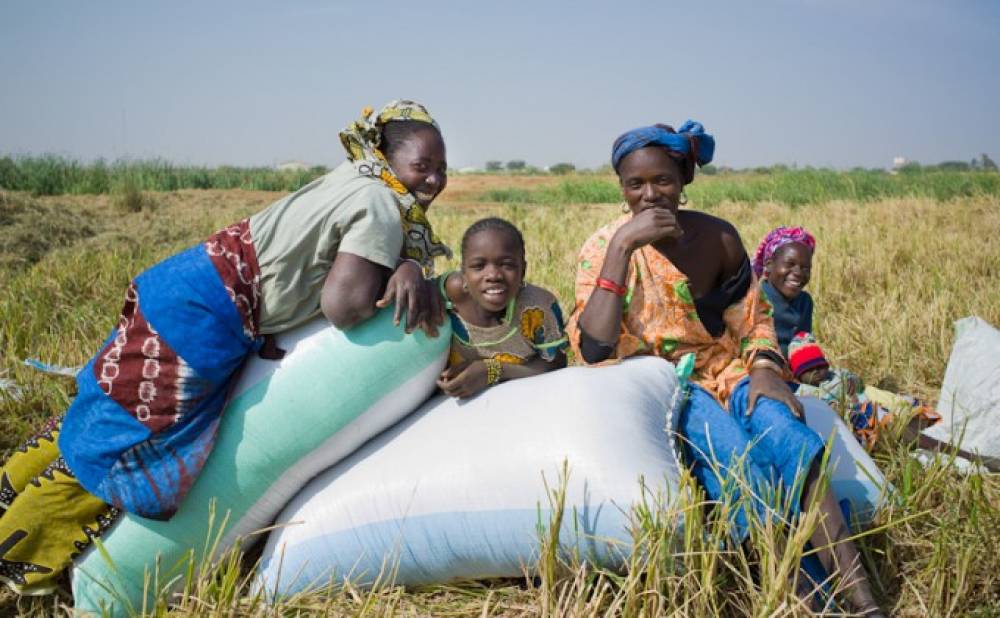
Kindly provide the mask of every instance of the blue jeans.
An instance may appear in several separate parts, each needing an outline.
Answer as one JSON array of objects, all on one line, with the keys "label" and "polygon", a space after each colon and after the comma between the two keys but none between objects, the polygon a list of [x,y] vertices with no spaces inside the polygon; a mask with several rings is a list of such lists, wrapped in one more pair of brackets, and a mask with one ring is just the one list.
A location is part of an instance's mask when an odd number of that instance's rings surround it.
[{"label": "blue jeans", "polygon": [[688,400],[680,412],[678,430],[685,445],[684,451],[694,476],[701,484],[710,499],[729,505],[736,541],[742,541],[749,534],[749,522],[745,507],[748,502],[743,499],[747,489],[753,490],[749,503],[758,518],[797,516],[799,512],[803,486],[815,459],[824,450],[825,442],[784,404],[768,398],[759,398],[752,414],[747,416],[749,381],[747,377],[739,384],[730,397],[728,413],[707,391],[691,383]]}]

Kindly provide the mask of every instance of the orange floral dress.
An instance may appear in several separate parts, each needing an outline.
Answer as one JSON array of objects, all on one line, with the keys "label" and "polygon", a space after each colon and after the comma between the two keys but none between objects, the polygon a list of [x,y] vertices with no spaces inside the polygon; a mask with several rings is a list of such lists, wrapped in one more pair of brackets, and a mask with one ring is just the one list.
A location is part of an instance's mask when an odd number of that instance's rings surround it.
[{"label": "orange floral dress", "polygon": [[[720,337],[712,337],[701,322],[685,275],[656,249],[648,245],[633,252],[628,269],[620,337],[613,354],[613,360],[644,354],[660,356],[676,364],[687,353],[695,353],[695,367],[691,379],[704,388],[724,407],[738,382],[745,377],[756,355],[765,350],[781,355],[773,324],[771,305],[755,280],[751,284],[744,298],[726,308],[723,315],[726,330]],[[573,352],[581,361],[579,317],[594,290],[604,262],[608,244],[616,231],[631,218],[627,215],[601,228],[587,240],[580,252],[575,289],[576,307],[566,329]]]}]

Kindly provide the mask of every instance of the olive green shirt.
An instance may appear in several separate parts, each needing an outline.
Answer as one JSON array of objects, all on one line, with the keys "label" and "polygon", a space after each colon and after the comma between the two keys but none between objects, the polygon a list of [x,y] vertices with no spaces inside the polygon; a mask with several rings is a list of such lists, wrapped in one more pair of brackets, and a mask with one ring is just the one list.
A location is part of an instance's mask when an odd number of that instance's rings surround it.
[{"label": "olive green shirt", "polygon": [[338,252],[347,252],[391,269],[395,267],[404,244],[396,192],[377,179],[360,175],[351,162],[345,161],[335,169],[296,192],[281,199],[250,218],[250,228],[260,270],[261,298],[259,328],[260,334],[272,334],[290,329],[319,314],[322,287]]}]

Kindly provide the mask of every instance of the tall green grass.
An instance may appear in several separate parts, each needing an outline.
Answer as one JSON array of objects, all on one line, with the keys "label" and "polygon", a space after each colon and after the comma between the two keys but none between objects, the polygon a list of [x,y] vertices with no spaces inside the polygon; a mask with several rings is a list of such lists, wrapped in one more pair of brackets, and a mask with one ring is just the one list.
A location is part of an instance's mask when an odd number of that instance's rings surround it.
[{"label": "tall green grass", "polygon": [[[727,201],[754,204],[765,202],[783,203],[794,207],[838,200],[865,202],[894,198],[928,198],[940,201],[971,197],[1000,196],[1000,177],[999,173],[925,170],[896,174],[867,170],[856,170],[845,172],[817,169],[779,170],[764,174],[717,175],[700,177],[685,189],[693,205],[710,208]],[[598,203],[616,203],[622,200],[616,180],[585,177],[574,177],[553,185],[532,189],[496,187],[483,192],[479,197],[482,201],[505,203],[567,204]]]},{"label": "tall green grass", "polygon": [[534,189],[498,187],[486,190],[479,196],[482,201],[503,203],[572,204],[589,204],[612,203],[621,201],[621,193],[617,184],[607,180],[582,177],[564,180],[555,185],[538,187]]},{"label": "tall green grass", "polygon": [[29,192],[36,196],[72,194],[102,194],[111,192],[126,182],[125,177],[140,191],[172,191],[180,189],[238,189],[272,191],[294,191],[327,171],[324,167],[315,167],[307,170],[285,171],[262,167],[243,168],[224,166],[212,168],[195,166],[178,166],[163,160],[156,159],[132,161],[120,160],[109,163],[101,160],[91,164],[83,164],[74,160],[52,155],[35,157],[0,157],[0,189]]}]

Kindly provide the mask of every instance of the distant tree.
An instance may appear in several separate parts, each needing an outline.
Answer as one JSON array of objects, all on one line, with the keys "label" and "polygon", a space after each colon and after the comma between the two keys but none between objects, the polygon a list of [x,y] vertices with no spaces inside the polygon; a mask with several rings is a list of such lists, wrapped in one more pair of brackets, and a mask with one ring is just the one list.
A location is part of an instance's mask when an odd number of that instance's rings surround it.
[{"label": "distant tree", "polygon": [[700,173],[707,175],[714,175],[718,173],[718,169],[716,166],[709,164],[700,167]]},{"label": "distant tree", "polygon": [[919,173],[923,168],[919,162],[913,161],[909,161],[897,169],[900,171],[898,172],[905,173]]},{"label": "distant tree", "polygon": [[576,169],[575,165],[571,163],[558,163],[549,167],[549,172],[556,175],[565,175],[574,172]]},{"label": "distant tree", "polygon": [[486,161],[485,168],[488,171],[501,171],[503,168],[503,162],[495,160]]},{"label": "distant tree", "polygon": [[506,169],[509,171],[519,171],[524,170],[527,166],[525,160],[509,160],[506,165]]},{"label": "distant tree", "polygon": [[945,161],[938,164],[937,168],[943,171],[968,171],[970,168],[970,164],[963,161]]},{"label": "distant tree", "polygon": [[980,157],[980,168],[985,171],[991,171],[995,172],[998,171],[998,166],[986,153],[982,153]]}]

